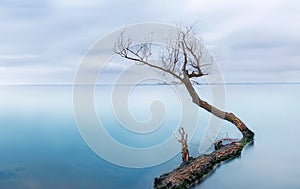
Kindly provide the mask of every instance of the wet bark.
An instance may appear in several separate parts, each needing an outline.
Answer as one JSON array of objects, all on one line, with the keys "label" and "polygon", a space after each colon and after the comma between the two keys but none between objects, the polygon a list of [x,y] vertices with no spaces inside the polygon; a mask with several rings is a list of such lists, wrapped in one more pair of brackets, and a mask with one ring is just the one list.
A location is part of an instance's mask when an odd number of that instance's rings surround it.
[{"label": "wet bark", "polygon": [[241,140],[240,142],[236,142],[220,147],[220,149],[216,150],[210,154],[201,156],[197,158],[191,159],[188,163],[183,163],[176,169],[168,173],[162,175],[158,178],[155,178],[154,185],[154,189],[181,189],[188,188],[196,184],[201,181],[204,177],[213,171],[220,163],[233,158],[240,156],[242,150],[245,144]]}]

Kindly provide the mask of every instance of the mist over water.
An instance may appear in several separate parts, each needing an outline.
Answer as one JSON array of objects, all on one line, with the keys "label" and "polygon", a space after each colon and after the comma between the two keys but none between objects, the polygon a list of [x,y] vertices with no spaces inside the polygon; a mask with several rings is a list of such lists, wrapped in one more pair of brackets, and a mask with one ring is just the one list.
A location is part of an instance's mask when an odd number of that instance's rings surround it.
[{"label": "mist over water", "polygon": [[[30,189],[35,188],[107,188],[151,188],[154,178],[177,167],[181,161],[180,154],[163,164],[148,168],[139,169],[125,168],[114,165],[100,158],[86,145],[77,128],[73,114],[72,95],[72,86],[0,86],[0,188]],[[255,142],[243,150],[242,157],[223,164],[218,168],[206,179],[194,188],[273,188],[300,188],[300,166],[297,162],[300,158],[300,153],[297,149],[300,142],[299,109],[300,84],[273,84],[249,85],[243,84],[241,85],[226,85],[226,109],[236,114],[255,132]],[[148,105],[154,97],[165,101],[166,117],[163,130],[150,136],[134,134],[119,126],[117,120],[111,116],[111,104],[107,101],[101,101],[109,87],[96,86],[95,97],[95,103],[97,114],[106,113],[103,121],[107,132],[119,142],[134,147],[145,147],[159,144],[171,135],[170,131],[174,130],[180,111],[180,104],[176,101],[177,97],[170,90],[169,86],[162,85],[158,86],[137,86],[130,100],[130,111],[135,118],[142,121],[146,121],[151,117]],[[192,156],[197,156],[199,143],[204,135],[211,115],[201,109],[199,124],[190,142],[190,148]],[[225,123],[218,137],[230,136],[236,139],[241,136],[230,123]],[[209,101],[210,97],[208,86],[196,86],[200,96]],[[180,151],[180,143],[178,147]]]}]

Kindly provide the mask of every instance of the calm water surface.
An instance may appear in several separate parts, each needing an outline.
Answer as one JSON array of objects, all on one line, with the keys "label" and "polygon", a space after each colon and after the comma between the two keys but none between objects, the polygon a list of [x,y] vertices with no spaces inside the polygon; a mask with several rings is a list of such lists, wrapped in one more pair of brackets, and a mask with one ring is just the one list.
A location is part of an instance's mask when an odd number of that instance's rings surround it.
[{"label": "calm water surface", "polygon": [[[163,173],[171,170],[180,164],[180,154],[163,164],[149,168],[137,169],[124,168],[112,164],[100,158],[87,147],[78,131],[73,114],[72,97],[72,87],[68,86],[0,86],[0,188],[4,189],[67,188],[74,189],[87,188],[91,189],[132,188],[151,188],[154,178]],[[226,89],[226,109],[236,113],[256,134],[254,144],[247,147],[243,152],[241,157],[221,165],[214,172],[198,185],[193,188],[199,189],[222,188],[264,188],[268,189],[285,188],[293,189],[300,188],[300,153],[299,149],[300,139],[299,135],[300,131],[300,106],[300,85],[228,85]],[[169,117],[166,124],[172,125],[177,119],[179,108],[171,99],[167,86],[152,86],[143,88],[134,95],[146,97],[147,91],[157,91],[156,95],[161,95],[160,98],[168,97],[170,108],[166,108]],[[210,116],[207,112],[201,111],[201,116],[198,128],[190,143],[191,152],[194,156],[198,155],[197,147]],[[239,137],[239,134],[232,125],[225,123],[219,136],[226,136],[226,132],[232,137]],[[141,119],[146,119],[145,112],[141,111],[140,107],[133,107],[133,112],[140,112],[137,117]],[[205,87],[198,88],[204,98],[210,99]],[[150,140],[143,145],[155,145]],[[118,138],[117,131],[114,136],[122,142],[122,137]],[[128,141],[128,145],[134,145],[134,140]],[[96,90],[105,90],[103,87]],[[138,99],[142,102],[144,98]]]}]

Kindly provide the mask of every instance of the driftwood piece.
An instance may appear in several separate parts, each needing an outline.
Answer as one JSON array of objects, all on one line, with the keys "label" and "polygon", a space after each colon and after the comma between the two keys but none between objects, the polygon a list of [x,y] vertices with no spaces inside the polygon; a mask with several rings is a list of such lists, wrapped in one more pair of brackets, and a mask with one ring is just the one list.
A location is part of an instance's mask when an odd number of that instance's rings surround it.
[{"label": "driftwood piece", "polygon": [[219,145],[217,149],[211,153],[207,155],[200,156],[196,158],[191,159],[187,162],[183,162],[179,167],[172,171],[164,174],[154,180],[154,189],[166,189],[170,188],[175,189],[184,188],[188,188],[194,185],[200,181],[208,174],[213,171],[215,167],[219,165],[220,163],[233,158],[240,156],[244,146],[253,141],[254,135],[251,134],[246,137],[243,137],[240,141],[236,142],[232,142],[229,144],[223,145]]}]

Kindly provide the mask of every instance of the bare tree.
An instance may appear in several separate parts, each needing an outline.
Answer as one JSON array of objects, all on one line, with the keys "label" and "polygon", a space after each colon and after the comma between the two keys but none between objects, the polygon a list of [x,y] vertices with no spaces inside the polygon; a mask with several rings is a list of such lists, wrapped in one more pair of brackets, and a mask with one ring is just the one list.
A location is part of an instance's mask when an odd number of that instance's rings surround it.
[{"label": "bare tree", "polygon": [[139,45],[132,45],[133,41],[129,38],[124,37],[123,32],[120,36],[118,40],[115,44],[114,50],[116,54],[126,59],[137,62],[137,64],[144,65],[154,68],[171,75],[181,83],[183,83],[192,99],[193,103],[206,110],[219,118],[224,119],[234,124],[236,127],[242,134],[244,138],[251,137],[253,138],[254,134],[237,116],[232,113],[223,111],[215,107],[199,97],[192,84],[193,79],[196,79],[208,75],[203,70],[210,66],[213,61],[212,57],[207,56],[207,54],[203,45],[200,40],[193,35],[193,27],[189,27],[184,30],[178,30],[175,38],[170,40],[160,57],[160,63],[151,62],[149,58],[152,54],[152,42],[150,41],[138,44]]},{"label": "bare tree", "polygon": [[[124,58],[135,62],[140,65],[144,65],[159,70],[164,73],[172,76],[180,83],[184,85],[192,99],[193,103],[211,113],[217,117],[231,122],[243,135],[242,139],[238,140],[227,138],[221,139],[214,143],[216,150],[209,154],[197,157],[188,163],[166,174],[164,174],[154,180],[154,188],[158,189],[165,188],[187,188],[202,179],[207,173],[211,172],[216,165],[223,161],[239,156],[244,146],[253,140],[254,134],[237,116],[232,113],[223,111],[215,107],[199,97],[192,83],[198,81],[196,80],[208,74],[206,71],[213,62],[213,58],[209,55],[199,39],[193,35],[193,27],[189,27],[184,30],[179,30],[174,38],[169,40],[169,43],[164,50],[160,57],[160,61],[152,62],[149,57],[152,55],[153,47],[151,40],[140,44],[134,45],[132,40],[129,38],[125,38],[122,33],[115,45],[115,53]],[[178,141],[182,143],[182,160],[185,162],[189,160],[188,144],[187,142],[188,138],[182,127],[178,131],[181,135],[181,139],[175,135]],[[228,142],[224,146],[223,142]]]},{"label": "bare tree", "polygon": [[180,142],[182,145],[182,150],[181,152],[182,156],[182,160],[183,162],[187,162],[189,159],[188,141],[188,134],[186,133],[185,132],[183,127],[180,127],[178,130],[178,131],[181,136],[181,138],[178,137],[174,131],[173,134],[179,143]]}]

